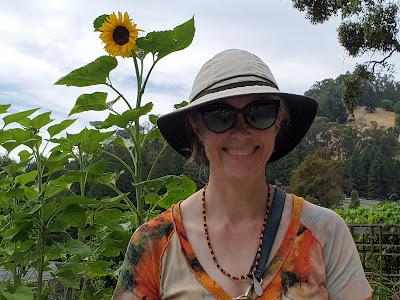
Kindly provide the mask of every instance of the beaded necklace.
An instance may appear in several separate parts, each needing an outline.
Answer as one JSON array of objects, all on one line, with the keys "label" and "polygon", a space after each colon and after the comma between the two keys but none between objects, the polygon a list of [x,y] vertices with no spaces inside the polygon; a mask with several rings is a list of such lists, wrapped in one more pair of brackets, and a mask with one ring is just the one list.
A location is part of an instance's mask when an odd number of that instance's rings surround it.
[{"label": "beaded necklace", "polygon": [[218,262],[212,247],[209,235],[206,214],[205,194],[207,185],[203,188],[202,199],[202,210],[203,220],[204,234],[208,243],[208,247],[214,263],[220,272],[231,279],[237,281],[242,280],[246,280],[253,277],[253,275],[257,268],[261,255],[262,247],[262,243],[266,225],[267,220],[270,210],[271,205],[270,196],[270,189],[267,183],[268,190],[267,201],[267,208],[263,223],[263,224],[259,239],[259,243],[255,259],[252,265],[248,274],[243,274],[239,276],[235,276],[226,271]]}]

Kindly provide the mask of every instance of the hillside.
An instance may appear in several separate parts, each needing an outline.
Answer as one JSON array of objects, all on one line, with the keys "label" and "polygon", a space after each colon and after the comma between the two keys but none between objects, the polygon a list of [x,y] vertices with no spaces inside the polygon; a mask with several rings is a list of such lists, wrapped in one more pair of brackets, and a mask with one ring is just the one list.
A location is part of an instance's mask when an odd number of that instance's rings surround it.
[{"label": "hillside", "polygon": [[393,112],[385,111],[385,110],[381,108],[377,108],[375,112],[371,113],[368,112],[364,107],[365,106],[359,106],[354,110],[355,122],[358,124],[364,123],[369,124],[372,122],[376,122],[381,126],[387,128],[391,127],[395,127],[395,113]]}]

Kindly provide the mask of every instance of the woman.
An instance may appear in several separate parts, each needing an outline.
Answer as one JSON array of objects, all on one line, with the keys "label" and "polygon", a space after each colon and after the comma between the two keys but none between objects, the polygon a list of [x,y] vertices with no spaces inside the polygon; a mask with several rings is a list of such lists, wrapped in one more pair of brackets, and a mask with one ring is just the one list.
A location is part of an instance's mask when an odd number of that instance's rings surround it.
[{"label": "woman", "polygon": [[274,78],[267,65],[256,56],[246,51],[231,49],[217,54],[202,67],[195,80],[190,97],[190,105],[159,118],[158,125],[167,142],[178,152],[209,165],[209,183],[201,190],[137,229],[130,242],[113,299],[256,299],[371,299],[372,291],[365,277],[355,245],[344,221],[335,213],[307,202],[297,196],[288,194],[267,183],[265,171],[268,162],[279,159],[291,151],[301,140],[311,125],[317,110],[317,101],[307,97],[280,92]]}]

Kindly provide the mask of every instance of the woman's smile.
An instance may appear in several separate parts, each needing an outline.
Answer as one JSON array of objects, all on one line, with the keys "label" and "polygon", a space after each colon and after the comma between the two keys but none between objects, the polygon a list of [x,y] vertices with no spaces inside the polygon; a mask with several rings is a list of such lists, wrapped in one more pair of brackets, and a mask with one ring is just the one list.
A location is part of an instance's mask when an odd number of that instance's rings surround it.
[{"label": "woman's smile", "polygon": [[236,148],[226,147],[222,148],[223,150],[231,156],[238,157],[249,156],[253,154],[261,147],[258,146],[254,146],[256,147],[250,147]]}]

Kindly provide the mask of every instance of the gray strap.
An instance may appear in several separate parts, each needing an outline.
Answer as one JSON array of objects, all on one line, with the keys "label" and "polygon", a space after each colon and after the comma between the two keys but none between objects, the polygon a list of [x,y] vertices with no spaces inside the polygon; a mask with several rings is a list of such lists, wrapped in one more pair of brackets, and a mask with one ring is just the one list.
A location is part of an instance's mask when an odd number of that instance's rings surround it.
[{"label": "gray strap", "polygon": [[274,196],[273,203],[267,222],[266,228],[263,237],[262,246],[262,250],[259,263],[254,274],[258,281],[260,281],[264,274],[267,266],[268,258],[270,254],[276,235],[282,215],[283,210],[285,202],[286,194],[282,189],[276,188]]}]

